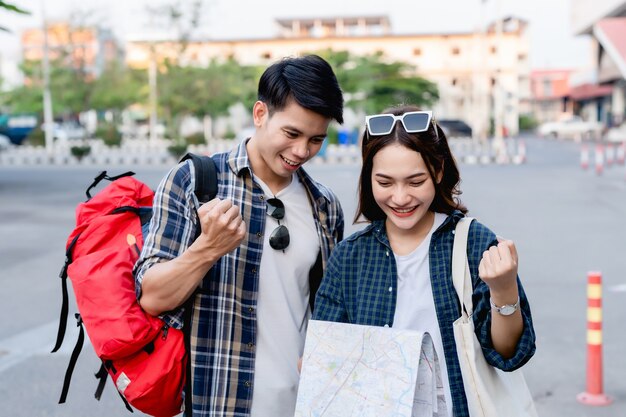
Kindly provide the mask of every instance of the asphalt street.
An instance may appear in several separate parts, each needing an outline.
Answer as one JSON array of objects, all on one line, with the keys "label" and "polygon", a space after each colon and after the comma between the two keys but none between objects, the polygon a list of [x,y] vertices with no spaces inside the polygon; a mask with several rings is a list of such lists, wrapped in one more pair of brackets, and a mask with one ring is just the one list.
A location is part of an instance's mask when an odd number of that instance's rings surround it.
[{"label": "asphalt street", "polygon": [[[522,165],[461,165],[463,200],[471,214],[500,235],[515,241],[520,257],[520,275],[531,304],[538,339],[536,356],[523,368],[540,416],[596,417],[626,416],[626,337],[623,320],[626,315],[626,219],[626,166],[608,167],[601,176],[580,167],[579,144],[526,138],[527,163]],[[51,416],[124,416],[128,414],[110,383],[99,403],[93,399],[98,361],[88,345],[79,359],[67,404],[57,405],[63,377],[76,332],[71,322],[63,351],[49,354],[54,342],[61,300],[58,273],[63,263],[65,242],[73,226],[75,205],[85,199],[84,190],[104,167],[92,166],[55,167],[0,167],[0,334],[0,415],[15,417]],[[586,279],[587,271],[602,271],[604,283],[604,390],[615,402],[606,408],[580,405],[575,396],[586,389]],[[358,165],[332,165],[310,164],[309,173],[333,189],[341,200],[346,216],[348,234],[363,226],[350,224],[355,209]],[[112,167],[109,172],[116,174],[132,168],[140,179],[154,188],[169,167]]]}]

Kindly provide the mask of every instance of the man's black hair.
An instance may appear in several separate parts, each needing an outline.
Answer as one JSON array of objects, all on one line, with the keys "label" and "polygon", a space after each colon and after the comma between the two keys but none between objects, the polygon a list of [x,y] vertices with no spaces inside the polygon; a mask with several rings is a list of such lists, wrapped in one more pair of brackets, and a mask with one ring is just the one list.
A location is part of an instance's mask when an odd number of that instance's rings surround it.
[{"label": "man's black hair", "polygon": [[343,95],[335,75],[330,65],[323,59],[315,54],[301,57],[290,57],[275,63],[266,69],[260,79],[258,89],[258,100],[267,104],[270,112],[279,111],[285,108],[289,99],[292,98],[301,106],[324,116],[336,120],[339,124],[343,123]]}]

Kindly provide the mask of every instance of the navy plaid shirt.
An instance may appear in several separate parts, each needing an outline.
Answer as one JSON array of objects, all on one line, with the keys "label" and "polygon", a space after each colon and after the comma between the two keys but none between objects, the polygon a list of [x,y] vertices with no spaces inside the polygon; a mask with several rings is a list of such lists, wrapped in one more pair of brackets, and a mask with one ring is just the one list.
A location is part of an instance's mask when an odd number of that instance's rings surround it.
[{"label": "navy plaid shirt", "polygon": [[[392,326],[396,306],[397,284],[397,273],[396,264],[386,232],[384,221],[375,221],[363,230],[355,233],[337,245],[332,254],[316,299],[314,319],[377,326]],[[451,271],[452,249],[456,224],[463,214],[456,211],[433,233],[429,250],[430,274],[436,311],[442,338],[452,397],[452,406],[456,417],[469,416],[457,354],[453,330],[453,322],[460,317],[460,305],[453,285]],[[505,359],[493,347],[490,334],[491,318],[490,296],[488,286],[478,277],[478,267],[484,251],[497,243],[496,234],[475,220],[471,225],[468,240],[468,258],[473,284],[473,297],[475,330],[487,362],[493,366],[506,371],[512,371],[524,365],[535,353],[535,337],[529,304],[518,278],[518,283],[524,329],[513,358]]]},{"label": "navy plaid shirt", "polygon": [[[253,389],[256,334],[256,309],[259,274],[266,214],[266,204],[262,190],[255,182],[244,142],[228,153],[213,155],[218,173],[219,184],[217,197],[230,200],[239,207],[247,228],[247,234],[239,247],[218,260],[201,283],[193,306],[191,326],[191,347],[193,416],[211,416],[248,417],[250,409]],[[159,186],[155,195],[152,218],[141,256],[135,267],[137,297],[141,297],[141,284],[145,271],[156,263],[172,259],[183,253],[196,238],[198,200],[194,193],[195,175],[191,161],[187,161],[173,168]],[[306,191],[311,203],[321,250],[321,267],[326,265],[332,249],[342,237],[344,225],[343,215],[338,199],[329,189],[314,181],[301,167],[297,174]],[[173,326],[180,328],[182,324],[182,309],[161,317]],[[317,280],[321,279],[321,268]],[[311,295],[316,291],[312,286]]]}]

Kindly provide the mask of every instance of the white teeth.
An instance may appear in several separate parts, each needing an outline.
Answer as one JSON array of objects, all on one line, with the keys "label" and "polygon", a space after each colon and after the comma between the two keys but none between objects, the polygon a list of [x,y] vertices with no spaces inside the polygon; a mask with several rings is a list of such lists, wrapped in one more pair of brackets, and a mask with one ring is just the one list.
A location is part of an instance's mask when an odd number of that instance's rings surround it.
[{"label": "white teeth", "polygon": [[402,209],[394,208],[393,210],[399,213],[407,213],[413,211],[415,207],[410,207],[412,208]]},{"label": "white teeth", "polygon": [[283,160],[289,164],[290,165],[294,166],[298,166],[299,164],[299,163],[292,161],[282,156],[281,156]]}]

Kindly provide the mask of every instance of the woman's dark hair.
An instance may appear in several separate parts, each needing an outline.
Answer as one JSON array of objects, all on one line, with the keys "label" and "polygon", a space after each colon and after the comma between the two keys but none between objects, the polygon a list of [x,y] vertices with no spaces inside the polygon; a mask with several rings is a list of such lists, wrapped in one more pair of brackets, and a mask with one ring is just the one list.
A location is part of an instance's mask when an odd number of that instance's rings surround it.
[{"label": "woman's dark hair", "polygon": [[290,57],[277,62],[266,69],[259,80],[258,93],[258,100],[267,104],[270,113],[284,109],[291,97],[301,106],[324,116],[336,120],[339,124],[343,123],[343,95],[335,75],[330,65],[323,59],[315,54],[301,57]]},{"label": "woman's dark hair", "polygon": [[[362,139],[362,167],[359,179],[358,204],[354,222],[360,222],[362,217],[368,221],[381,220],[387,217],[375,201],[372,190],[372,181],[373,159],[378,152],[385,147],[397,143],[413,151],[420,153],[425,162],[435,188],[435,196],[429,210],[449,214],[456,210],[466,213],[467,209],[458,198],[461,193],[460,186],[460,174],[454,158],[451,153],[445,134],[433,119],[427,131],[416,133],[407,133],[400,122],[396,122],[391,133],[379,136],[372,136],[365,130]],[[382,112],[398,116],[408,112],[421,110],[414,106],[405,105],[387,109]],[[437,184],[436,179],[441,172],[442,176],[441,181]]]}]

